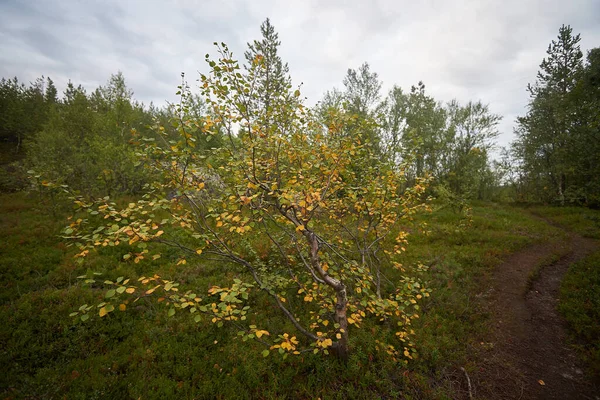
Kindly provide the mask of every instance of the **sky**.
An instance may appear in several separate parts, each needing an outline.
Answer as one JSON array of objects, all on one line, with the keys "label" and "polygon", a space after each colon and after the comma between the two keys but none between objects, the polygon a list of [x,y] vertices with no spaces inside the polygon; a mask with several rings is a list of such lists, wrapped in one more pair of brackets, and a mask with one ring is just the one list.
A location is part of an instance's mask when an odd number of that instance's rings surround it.
[{"label": "sky", "polygon": [[366,60],[383,83],[383,95],[395,84],[407,90],[421,80],[425,83],[427,93],[439,101],[481,101],[489,105],[491,111],[502,116],[498,146],[506,146],[513,138],[513,128],[516,117],[525,113],[528,100],[527,83],[533,82],[549,43],[555,39],[562,24],[570,24],[574,32],[581,34],[581,48],[584,52],[600,45],[600,0],[331,0],[292,0],[278,1],[256,0],[121,0],[0,0],[0,76],[8,78],[15,76],[27,83],[43,75],[51,77],[59,90],[64,90],[69,79],[91,90],[107,82],[111,74],[122,71],[137,100],[162,105],[174,100],[182,71],[193,85],[199,72],[207,72],[204,54],[216,55],[212,42],[225,42],[240,60],[248,43],[260,38],[260,23],[269,17],[281,39],[280,56],[288,63],[294,84],[299,86],[309,105],[319,101],[324,92],[334,87],[343,88],[342,81],[348,68],[356,69]]}]

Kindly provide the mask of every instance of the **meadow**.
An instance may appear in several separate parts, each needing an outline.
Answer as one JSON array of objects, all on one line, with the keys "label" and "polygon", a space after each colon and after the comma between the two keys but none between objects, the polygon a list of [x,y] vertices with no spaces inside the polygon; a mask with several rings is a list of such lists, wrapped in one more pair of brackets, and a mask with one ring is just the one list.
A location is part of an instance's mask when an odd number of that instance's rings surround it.
[{"label": "meadow", "polygon": [[[350,359],[345,363],[333,357],[308,354],[284,359],[274,356],[262,357],[260,344],[236,339],[236,329],[226,325],[220,328],[209,322],[196,323],[190,316],[182,313],[169,318],[167,309],[156,304],[141,302],[126,312],[115,311],[105,318],[83,321],[68,316],[83,304],[98,302],[104,292],[98,289],[88,290],[77,277],[92,271],[102,273],[102,279],[135,278],[154,271],[166,277],[177,275],[186,287],[204,290],[233,274],[227,267],[213,263],[192,263],[176,266],[177,253],[169,249],[161,259],[137,264],[123,259],[125,248],[104,247],[81,266],[73,260],[74,250],[60,236],[70,209],[52,207],[46,199],[22,192],[2,195],[0,210],[1,327],[0,332],[2,374],[0,387],[5,398],[257,398],[382,398],[445,399],[464,395],[465,382],[460,368],[473,372],[477,370],[477,355],[481,347],[480,338],[492,323],[486,304],[491,274],[506,256],[531,244],[545,242],[560,243],[566,234],[525,209],[491,203],[475,203],[470,220],[448,208],[437,208],[430,214],[420,216],[411,235],[403,262],[407,264],[422,262],[430,267],[421,277],[433,295],[422,303],[421,317],[412,325],[418,357],[403,367],[376,352],[376,336],[389,328],[368,320],[362,329],[352,332]],[[562,310],[566,312],[576,334],[591,344],[581,346],[591,360],[598,360],[597,334],[598,276],[587,272],[596,270],[597,255],[575,266],[564,281]],[[598,235],[597,212],[578,209],[557,211],[549,207],[533,209],[537,215],[543,215],[590,236]],[[582,284],[595,298],[577,291]],[[266,310],[264,318],[275,318],[270,310]]]}]

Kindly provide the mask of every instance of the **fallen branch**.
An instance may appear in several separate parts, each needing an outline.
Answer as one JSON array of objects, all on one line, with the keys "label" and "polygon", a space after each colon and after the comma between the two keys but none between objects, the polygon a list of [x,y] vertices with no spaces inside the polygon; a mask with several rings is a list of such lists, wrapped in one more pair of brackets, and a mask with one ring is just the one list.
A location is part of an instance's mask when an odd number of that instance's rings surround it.
[{"label": "fallen branch", "polygon": [[472,389],[471,382],[468,374],[464,368],[463,367],[459,368],[463,371],[466,377],[468,385],[469,395],[469,399],[473,400]]}]

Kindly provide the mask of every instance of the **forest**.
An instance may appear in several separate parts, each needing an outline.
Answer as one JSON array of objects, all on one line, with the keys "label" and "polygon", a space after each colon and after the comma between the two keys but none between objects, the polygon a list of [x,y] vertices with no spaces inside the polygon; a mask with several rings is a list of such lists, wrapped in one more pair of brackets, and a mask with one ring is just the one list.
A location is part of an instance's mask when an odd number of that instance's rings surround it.
[{"label": "forest", "polygon": [[494,104],[435,100],[421,81],[406,89],[395,85],[385,94],[378,73],[366,62],[340,77],[341,88],[324,88],[324,97],[310,106],[278,51],[282,42],[268,18],[260,26],[261,37],[249,43],[242,59],[238,61],[225,43],[216,43],[205,59],[209,70],[191,85],[182,73],[175,104],[160,105],[139,103],[119,71],[92,92],[73,81],[60,94],[50,76],[26,84],[9,76],[0,80],[0,177],[1,365],[0,392],[4,398],[320,398],[493,399],[516,398],[595,398],[600,382],[600,46],[582,54],[579,36],[566,24],[550,42],[534,81],[527,85],[529,103],[515,123],[515,141],[501,150],[497,143],[501,115],[494,113]]}]

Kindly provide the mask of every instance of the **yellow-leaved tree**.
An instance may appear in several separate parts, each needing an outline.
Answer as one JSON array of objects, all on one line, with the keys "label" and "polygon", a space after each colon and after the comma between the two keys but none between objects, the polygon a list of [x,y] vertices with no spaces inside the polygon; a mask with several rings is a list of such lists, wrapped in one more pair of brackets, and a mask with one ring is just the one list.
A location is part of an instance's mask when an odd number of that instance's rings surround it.
[{"label": "yellow-leaved tree", "polygon": [[[79,198],[76,203],[89,215],[72,223],[64,234],[77,241],[81,260],[97,246],[128,244],[134,249],[123,257],[137,262],[160,257],[153,243],[172,246],[180,251],[179,266],[197,257],[200,266],[204,257],[234,267],[235,277],[200,294],[200,288],[189,288],[156,275],[107,282],[106,300],[95,308],[85,305],[71,315],[86,320],[98,310],[100,318],[142,297],[155,298],[168,307],[168,315],[189,312],[196,321],[207,319],[220,326],[229,322],[239,327],[239,337],[261,341],[265,357],[274,349],[285,356],[306,351],[332,353],[346,359],[349,351],[349,335],[369,318],[396,325],[396,343],[387,343],[381,348],[402,363],[413,356],[410,323],[418,314],[417,300],[430,294],[411,273],[396,281],[385,278],[389,269],[406,270],[399,260],[405,249],[407,233],[402,228],[404,221],[426,206],[424,199],[425,179],[408,186],[402,166],[382,159],[366,135],[361,135],[361,128],[373,123],[341,110],[330,112],[326,127],[303,106],[299,91],[286,84],[265,103],[257,82],[264,82],[265,60],[258,54],[246,69],[242,69],[224,44],[220,45],[218,61],[207,58],[211,73],[201,76],[200,88],[210,111],[200,119],[186,119],[185,100],[180,106],[180,117],[175,123],[180,137],[174,138],[157,125],[157,137],[144,139],[140,156],[157,179],[146,196],[121,208],[108,198],[92,201]],[[259,326],[253,324],[252,314],[265,312],[252,298],[268,298],[287,323]],[[225,135],[221,148],[199,149],[195,144],[199,136]]]}]

